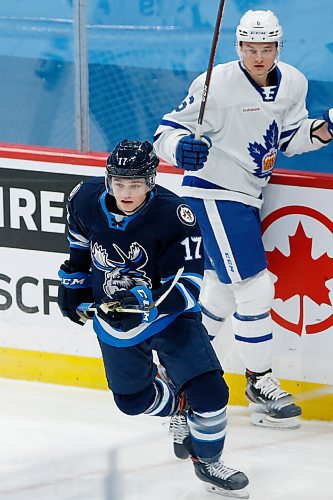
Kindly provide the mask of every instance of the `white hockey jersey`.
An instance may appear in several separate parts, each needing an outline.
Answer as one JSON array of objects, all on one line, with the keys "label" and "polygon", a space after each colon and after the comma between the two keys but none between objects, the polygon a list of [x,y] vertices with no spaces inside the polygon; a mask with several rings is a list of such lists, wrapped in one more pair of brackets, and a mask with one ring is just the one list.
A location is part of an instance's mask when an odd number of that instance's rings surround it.
[{"label": "white hockey jersey", "polygon": [[[261,208],[262,202],[262,189],[267,183],[273,171],[278,149],[288,156],[318,149],[325,144],[316,139],[311,139],[311,128],[316,121],[318,126],[322,121],[309,119],[305,103],[308,85],[305,76],[295,68],[280,61],[276,68],[277,84],[269,87],[259,87],[238,60],[215,66],[213,70],[202,129],[202,135],[208,135],[212,141],[207,162],[201,170],[184,172],[182,195],[206,199],[222,199],[238,201]],[[174,110],[164,116],[154,138],[154,144],[157,154],[169,163],[176,165],[176,147],[181,136],[195,132],[202,97],[202,93],[206,75],[202,74],[192,82],[187,98]]]}]

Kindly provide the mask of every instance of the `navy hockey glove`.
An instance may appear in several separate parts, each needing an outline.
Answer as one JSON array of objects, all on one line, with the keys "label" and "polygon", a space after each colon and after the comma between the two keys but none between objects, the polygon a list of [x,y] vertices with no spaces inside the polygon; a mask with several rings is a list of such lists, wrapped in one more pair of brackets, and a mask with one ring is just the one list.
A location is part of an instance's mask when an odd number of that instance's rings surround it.
[{"label": "navy hockey glove", "polygon": [[212,145],[211,139],[207,136],[202,136],[200,140],[196,140],[194,134],[192,134],[182,137],[178,143],[176,150],[176,157],[177,167],[189,171],[196,171],[203,168],[204,164],[207,160],[209,152],[209,150]]},{"label": "navy hockey glove", "polygon": [[[114,329],[126,332],[138,326],[142,323],[151,323],[157,316],[158,312],[156,307],[154,307],[149,311],[143,313],[119,312],[115,310],[117,307],[133,309],[133,307],[141,308],[149,305],[153,302],[152,293],[146,286],[138,286],[128,290],[121,290],[116,292],[109,297],[105,297],[101,305],[97,309],[97,315],[109,324]],[[104,302],[105,305],[110,302],[116,302],[106,313],[101,307]]]},{"label": "navy hockey glove", "polygon": [[323,115],[323,119],[327,122],[328,126],[328,130],[331,136],[333,137],[333,108],[330,108],[330,109],[324,112]]},{"label": "navy hockey glove", "polygon": [[93,302],[93,297],[91,285],[91,277],[90,273],[86,273],[72,267],[70,261],[66,260],[61,266],[58,275],[61,280],[61,284],[58,291],[58,304],[63,316],[67,317],[72,321],[82,326],[84,325],[85,321],[77,312],[77,306],[83,302]]}]

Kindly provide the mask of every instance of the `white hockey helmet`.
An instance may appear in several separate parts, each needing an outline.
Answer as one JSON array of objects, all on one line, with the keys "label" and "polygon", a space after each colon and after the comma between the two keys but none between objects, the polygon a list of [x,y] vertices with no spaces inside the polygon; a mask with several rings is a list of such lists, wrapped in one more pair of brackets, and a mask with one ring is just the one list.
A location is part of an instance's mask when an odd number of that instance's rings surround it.
[{"label": "white hockey helmet", "polygon": [[261,10],[248,10],[242,17],[236,31],[236,36],[238,49],[241,41],[248,42],[260,43],[269,42],[278,42],[278,48],[280,48],[282,43],[282,37],[283,31],[278,19],[274,13],[270,10],[265,11]]}]

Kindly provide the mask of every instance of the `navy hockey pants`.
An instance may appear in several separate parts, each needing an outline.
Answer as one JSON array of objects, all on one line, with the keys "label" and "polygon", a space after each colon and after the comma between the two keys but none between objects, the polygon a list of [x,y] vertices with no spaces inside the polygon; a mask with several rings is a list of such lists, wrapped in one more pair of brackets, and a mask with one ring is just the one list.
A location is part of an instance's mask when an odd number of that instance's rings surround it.
[{"label": "navy hockey pants", "polygon": [[180,315],[175,321],[161,332],[135,346],[121,348],[108,345],[99,340],[109,387],[114,393],[126,395],[137,394],[152,384],[157,372],[157,368],[153,361],[153,349],[157,352],[160,361],[166,369],[177,390],[181,388],[185,383],[201,374],[215,370],[219,370],[223,373],[220,363],[211,344],[206,330],[201,321],[201,313],[193,313]]}]

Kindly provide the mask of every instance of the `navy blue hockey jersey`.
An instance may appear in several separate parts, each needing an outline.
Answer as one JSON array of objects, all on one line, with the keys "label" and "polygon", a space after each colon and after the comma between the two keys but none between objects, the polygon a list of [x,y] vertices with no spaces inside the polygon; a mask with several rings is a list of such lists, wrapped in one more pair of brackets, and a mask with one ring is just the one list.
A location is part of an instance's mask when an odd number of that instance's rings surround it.
[{"label": "navy blue hockey jersey", "polygon": [[131,216],[124,216],[110,210],[111,197],[106,191],[103,177],[94,177],[81,183],[73,189],[68,202],[68,229],[71,252],[89,252],[91,260],[92,284],[94,299],[97,304],[106,296],[111,296],[115,291],[143,285],[154,291],[164,290],[173,279],[179,268],[184,267],[183,275],[168,296],[168,312],[160,313],[152,323],[142,323],[137,327],[125,332],[116,330],[96,315],[93,322],[95,332],[102,341],[108,344],[121,347],[134,345],[163,330],[183,312],[200,313],[200,307],[197,302],[203,277],[203,260],[204,256],[201,233],[194,214],[181,198],[165,188],[158,186],[148,194],[149,199],[144,206]]}]

